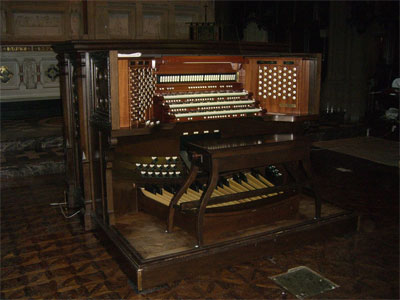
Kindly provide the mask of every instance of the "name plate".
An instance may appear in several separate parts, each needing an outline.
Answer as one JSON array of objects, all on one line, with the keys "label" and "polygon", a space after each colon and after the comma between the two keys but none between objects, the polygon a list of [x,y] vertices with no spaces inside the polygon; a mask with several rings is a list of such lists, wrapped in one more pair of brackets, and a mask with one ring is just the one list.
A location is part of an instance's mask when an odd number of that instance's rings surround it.
[{"label": "name plate", "polygon": [[281,107],[292,108],[296,108],[297,105],[295,104],[284,103],[280,103],[279,106]]}]

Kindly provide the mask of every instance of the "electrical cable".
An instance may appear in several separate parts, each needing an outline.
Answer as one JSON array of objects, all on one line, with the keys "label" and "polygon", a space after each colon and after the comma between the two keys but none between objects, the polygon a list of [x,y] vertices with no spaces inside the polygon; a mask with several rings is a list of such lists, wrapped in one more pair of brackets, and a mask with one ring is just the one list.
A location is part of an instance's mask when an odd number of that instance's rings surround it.
[{"label": "electrical cable", "polygon": [[79,213],[80,213],[80,210],[76,211],[76,212],[69,216],[68,217],[64,211],[63,206],[62,208],[61,203],[59,206],[62,214],[64,217],[68,219],[73,217]]},{"label": "electrical cable", "polygon": [[64,217],[68,219],[73,217],[77,215],[81,210],[79,210],[75,212],[71,215],[68,216],[64,210],[62,206],[63,205],[67,205],[66,196],[66,191],[64,191],[64,202],[62,203],[50,203],[50,206],[57,206],[57,204],[60,208],[61,212]]}]

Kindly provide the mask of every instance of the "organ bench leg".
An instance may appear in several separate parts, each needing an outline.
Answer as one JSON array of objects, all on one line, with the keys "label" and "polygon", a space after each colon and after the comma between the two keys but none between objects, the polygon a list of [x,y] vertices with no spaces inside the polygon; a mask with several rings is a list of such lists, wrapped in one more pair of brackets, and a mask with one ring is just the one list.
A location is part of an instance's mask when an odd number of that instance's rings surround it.
[{"label": "organ bench leg", "polygon": [[[318,219],[321,217],[321,198],[319,194],[315,189],[313,182],[313,178],[312,173],[310,160],[307,158],[299,161],[285,163],[283,164],[286,170],[289,174],[295,181],[301,194],[302,193],[305,185],[308,184],[315,201],[315,218]],[[305,179],[303,179],[300,173],[301,169],[304,171]]]},{"label": "organ bench leg", "polygon": [[200,206],[198,211],[196,228],[197,234],[198,245],[200,248],[203,244],[203,228],[204,214],[209,200],[217,184],[219,175],[218,168],[218,160],[213,159],[211,163],[212,163],[211,169],[211,173],[209,177],[206,190],[203,193],[200,199]]},{"label": "organ bench leg", "polygon": [[301,161],[301,162],[311,191],[314,197],[315,201],[315,218],[318,219],[321,217],[321,199],[320,195],[316,189],[313,181],[313,177],[310,159],[308,158],[307,158]]},{"label": "organ bench leg", "polygon": [[167,232],[172,232],[173,228],[174,222],[175,207],[182,196],[194,181],[196,178],[198,173],[199,167],[193,163],[192,162],[191,170],[190,170],[188,178],[184,184],[174,196],[171,200],[170,204],[169,205],[169,212],[167,222]]}]

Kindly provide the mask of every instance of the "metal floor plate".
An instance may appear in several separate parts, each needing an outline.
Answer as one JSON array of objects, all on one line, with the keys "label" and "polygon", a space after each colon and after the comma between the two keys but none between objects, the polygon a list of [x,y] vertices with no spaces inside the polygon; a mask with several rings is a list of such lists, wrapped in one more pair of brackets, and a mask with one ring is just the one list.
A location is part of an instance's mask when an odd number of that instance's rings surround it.
[{"label": "metal floor plate", "polygon": [[274,282],[298,298],[302,299],[323,293],[324,292],[338,288],[339,286],[327,279],[323,277],[319,274],[305,266],[300,266],[295,268],[290,269],[285,273],[270,277]]}]

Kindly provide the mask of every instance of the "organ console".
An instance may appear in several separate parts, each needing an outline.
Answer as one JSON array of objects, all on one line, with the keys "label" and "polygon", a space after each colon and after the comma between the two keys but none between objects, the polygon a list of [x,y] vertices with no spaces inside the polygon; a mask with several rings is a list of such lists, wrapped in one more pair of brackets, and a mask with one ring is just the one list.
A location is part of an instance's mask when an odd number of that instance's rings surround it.
[{"label": "organ console", "polygon": [[87,229],[98,227],[117,249],[124,268],[141,291],[189,275],[197,268],[199,273],[248,258],[242,256],[243,251],[254,257],[287,247],[304,233],[307,241],[320,240],[320,230],[336,234],[355,226],[354,216],[330,204],[323,205],[313,183],[310,161],[310,141],[304,134],[304,123],[316,119],[319,110],[320,54],[285,54],[283,45],[225,43],[221,42],[123,41],[114,42],[96,41],[75,41],[53,45],[60,63],[64,114],[67,190],[69,207],[84,207],[84,224]]},{"label": "organ console", "polygon": [[252,94],[245,90],[242,83],[238,82],[237,77],[237,70],[233,69],[231,61],[214,62],[210,63],[213,58],[209,58],[205,57],[203,62],[196,61],[192,62],[190,57],[186,57],[185,61],[171,63],[169,59],[162,60],[157,72],[157,85],[156,94],[154,100],[154,108],[155,118],[161,122],[183,122],[255,116],[261,116],[265,110],[260,107],[258,101],[252,99]]}]

